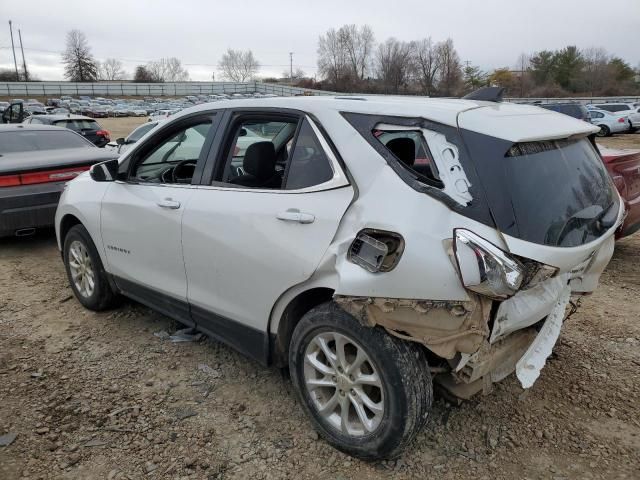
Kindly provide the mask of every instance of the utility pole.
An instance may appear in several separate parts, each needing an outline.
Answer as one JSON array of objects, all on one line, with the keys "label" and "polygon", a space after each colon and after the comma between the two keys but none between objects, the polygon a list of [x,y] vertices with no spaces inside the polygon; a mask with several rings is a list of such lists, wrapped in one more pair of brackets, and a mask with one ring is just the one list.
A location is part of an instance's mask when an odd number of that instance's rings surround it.
[{"label": "utility pole", "polygon": [[293,52],[289,52],[290,58],[290,84],[293,85],[293,71],[292,66],[293,56]]},{"label": "utility pole", "polygon": [[19,36],[20,46],[22,54],[23,63],[24,75],[24,81],[28,82],[29,81],[27,68],[26,63],[23,46],[21,35],[21,31],[20,29],[18,30]]},{"label": "utility pole", "polygon": [[19,81],[19,76],[16,58],[15,52],[15,48],[12,30],[12,22],[13,21],[9,20],[10,33],[11,39],[13,56],[15,69],[16,77],[16,81]]}]

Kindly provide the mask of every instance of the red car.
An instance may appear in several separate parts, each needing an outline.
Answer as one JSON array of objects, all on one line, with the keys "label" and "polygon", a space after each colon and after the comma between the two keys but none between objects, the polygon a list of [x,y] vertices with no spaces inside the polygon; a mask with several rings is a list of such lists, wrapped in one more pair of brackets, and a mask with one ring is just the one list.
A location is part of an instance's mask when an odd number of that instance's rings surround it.
[{"label": "red car", "polygon": [[623,224],[617,233],[617,238],[621,238],[629,235],[640,229],[640,150],[618,150],[599,147],[602,157],[607,169],[624,201],[627,212],[627,216]]}]

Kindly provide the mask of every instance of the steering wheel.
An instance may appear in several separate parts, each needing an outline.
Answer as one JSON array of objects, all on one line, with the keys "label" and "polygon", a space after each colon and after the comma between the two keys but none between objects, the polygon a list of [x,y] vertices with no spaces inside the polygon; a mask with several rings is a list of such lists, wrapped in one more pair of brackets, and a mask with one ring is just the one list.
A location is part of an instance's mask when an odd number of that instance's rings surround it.
[{"label": "steering wheel", "polygon": [[194,174],[196,165],[196,160],[183,160],[176,164],[171,171],[171,175],[172,183],[190,183]]}]

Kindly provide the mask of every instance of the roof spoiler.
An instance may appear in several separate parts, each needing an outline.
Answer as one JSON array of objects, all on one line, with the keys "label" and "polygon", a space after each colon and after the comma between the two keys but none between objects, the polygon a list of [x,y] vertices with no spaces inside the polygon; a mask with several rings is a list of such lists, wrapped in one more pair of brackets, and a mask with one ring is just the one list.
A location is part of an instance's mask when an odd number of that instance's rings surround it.
[{"label": "roof spoiler", "polygon": [[463,99],[484,101],[497,102],[502,102],[505,88],[501,87],[485,87],[474,91],[462,97]]}]

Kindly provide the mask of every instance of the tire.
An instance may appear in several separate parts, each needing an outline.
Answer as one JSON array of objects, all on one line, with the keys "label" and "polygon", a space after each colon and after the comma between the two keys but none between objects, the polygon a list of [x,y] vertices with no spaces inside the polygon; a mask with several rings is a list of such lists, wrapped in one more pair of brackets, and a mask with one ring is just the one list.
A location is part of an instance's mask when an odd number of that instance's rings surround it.
[{"label": "tire", "polygon": [[[110,286],[107,275],[95,246],[86,228],[81,225],[75,225],[69,231],[64,239],[63,252],[63,259],[69,283],[76,297],[83,306],[91,310],[100,311],[115,306],[119,297]],[[74,269],[76,273],[81,270],[82,274],[74,278]],[[93,279],[93,288],[88,288],[90,284],[89,279]],[[87,279],[85,283],[80,279]],[[83,259],[78,262],[78,258]]]},{"label": "tire", "polygon": [[[300,401],[315,428],[324,439],[336,448],[352,456],[368,460],[396,458],[425,426],[432,402],[432,382],[425,351],[417,344],[401,340],[388,334],[381,328],[364,326],[332,301],[317,307],[305,314],[294,330],[290,343],[289,364],[292,381]],[[353,370],[341,368],[336,346],[343,343],[347,367],[355,364],[362,352],[369,358]],[[371,384],[376,372],[380,387],[358,383],[365,380]],[[330,358],[323,354],[322,340],[334,355]],[[347,423],[342,420],[342,405],[346,405]],[[323,385],[310,389],[307,384],[309,380]],[[355,406],[358,402],[366,420],[358,415]],[[312,365],[323,364],[324,374]],[[330,405],[324,417],[319,410]],[[369,402],[360,403],[365,395]]]},{"label": "tire", "polygon": [[599,125],[600,129],[600,131],[595,134],[599,137],[607,137],[611,135],[611,133],[609,127],[605,125]]}]

